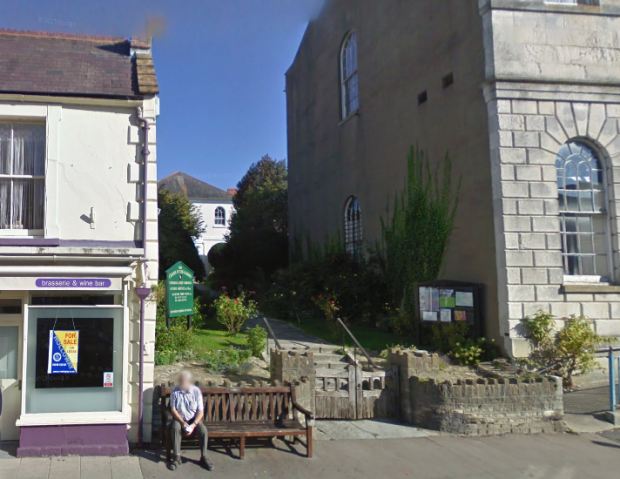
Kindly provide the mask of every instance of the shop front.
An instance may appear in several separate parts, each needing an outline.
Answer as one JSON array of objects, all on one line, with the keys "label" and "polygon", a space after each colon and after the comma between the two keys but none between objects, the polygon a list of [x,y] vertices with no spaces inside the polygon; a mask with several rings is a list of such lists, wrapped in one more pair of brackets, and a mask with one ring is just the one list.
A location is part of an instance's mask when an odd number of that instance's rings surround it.
[{"label": "shop front", "polygon": [[136,323],[130,316],[132,287],[132,267],[126,266],[84,268],[40,267],[35,274],[29,273],[0,276],[0,386],[3,398],[3,408],[0,418],[0,440],[19,440],[18,456],[26,456],[78,454],[126,454],[128,450],[127,430],[131,421],[129,372],[130,325]]}]

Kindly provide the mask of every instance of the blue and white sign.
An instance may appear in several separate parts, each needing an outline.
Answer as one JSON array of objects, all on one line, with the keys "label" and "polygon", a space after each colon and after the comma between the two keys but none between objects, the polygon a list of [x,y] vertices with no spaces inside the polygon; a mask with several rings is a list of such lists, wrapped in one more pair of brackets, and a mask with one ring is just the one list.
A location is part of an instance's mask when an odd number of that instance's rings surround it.
[{"label": "blue and white sign", "polygon": [[79,330],[62,331],[56,330],[49,330],[49,346],[48,369],[48,374],[77,374],[78,370]]}]

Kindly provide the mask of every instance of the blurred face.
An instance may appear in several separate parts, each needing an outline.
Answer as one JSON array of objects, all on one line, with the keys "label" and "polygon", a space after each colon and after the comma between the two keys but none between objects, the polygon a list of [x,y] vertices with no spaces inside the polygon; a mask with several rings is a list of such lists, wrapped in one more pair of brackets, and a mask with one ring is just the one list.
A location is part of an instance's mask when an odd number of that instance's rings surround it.
[{"label": "blurred face", "polygon": [[192,383],[192,378],[190,373],[186,372],[182,372],[179,376],[179,386],[183,389],[189,389]]}]

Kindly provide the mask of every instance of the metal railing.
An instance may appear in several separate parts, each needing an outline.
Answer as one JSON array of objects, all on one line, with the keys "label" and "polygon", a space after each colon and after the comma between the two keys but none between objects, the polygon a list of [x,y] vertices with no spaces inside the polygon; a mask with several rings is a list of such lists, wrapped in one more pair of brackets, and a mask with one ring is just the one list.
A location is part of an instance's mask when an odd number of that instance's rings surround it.
[{"label": "metal railing", "polygon": [[373,370],[378,368],[373,361],[369,354],[346,325],[340,318],[336,318],[337,321],[353,341],[355,344],[362,352],[366,358],[369,364],[373,369]]},{"label": "metal railing", "polygon": [[596,354],[607,354],[608,359],[609,391],[609,409],[611,412],[615,412],[618,406],[618,399],[620,396],[620,382],[617,384],[618,375],[616,373],[616,367],[618,368],[618,372],[620,375],[620,355],[616,356],[615,353],[620,352],[620,347],[615,347],[610,346],[610,347],[597,350]]},{"label": "metal railing", "polygon": [[265,325],[269,335],[270,335],[273,340],[277,350],[281,350],[283,349],[280,344],[268,320],[265,316],[262,316],[262,319]]}]

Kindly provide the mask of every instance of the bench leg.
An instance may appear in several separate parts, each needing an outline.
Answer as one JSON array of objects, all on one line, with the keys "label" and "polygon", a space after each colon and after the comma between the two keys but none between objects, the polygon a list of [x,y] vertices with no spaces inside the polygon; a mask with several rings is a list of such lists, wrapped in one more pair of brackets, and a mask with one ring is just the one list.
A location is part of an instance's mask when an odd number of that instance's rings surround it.
[{"label": "bench leg", "polygon": [[242,436],[240,439],[240,444],[239,455],[241,460],[243,460],[245,455],[245,446],[246,438]]},{"label": "bench leg", "polygon": [[313,454],[313,429],[314,428],[310,427],[307,430],[306,438],[307,444],[307,456],[308,458],[312,458]]}]

